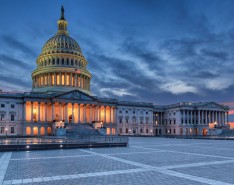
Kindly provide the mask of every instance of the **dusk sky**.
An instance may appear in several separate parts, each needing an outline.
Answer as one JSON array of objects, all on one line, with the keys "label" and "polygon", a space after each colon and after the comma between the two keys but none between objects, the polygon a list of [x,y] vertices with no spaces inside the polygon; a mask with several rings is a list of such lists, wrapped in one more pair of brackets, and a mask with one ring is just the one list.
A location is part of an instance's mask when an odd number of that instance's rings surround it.
[{"label": "dusk sky", "polygon": [[234,106],[234,0],[164,0],[160,1],[120,0],[109,1],[105,0],[89,0],[75,1],[69,0],[63,1],[55,0],[51,1],[45,0],[36,1],[26,0],[22,1],[2,0],[0,8],[0,62],[1,66],[0,81],[0,88],[4,91],[31,91],[31,73],[36,67],[36,60],[47,40],[57,33],[57,21],[60,17],[61,4],[65,9],[65,17],[68,22],[68,29],[70,36],[78,42],[82,49],[83,54],[89,62],[87,68],[92,73],[91,89],[92,93],[97,96],[122,100],[152,102],[156,104],[169,104],[186,101],[190,102],[211,101],[228,104],[232,110]]}]

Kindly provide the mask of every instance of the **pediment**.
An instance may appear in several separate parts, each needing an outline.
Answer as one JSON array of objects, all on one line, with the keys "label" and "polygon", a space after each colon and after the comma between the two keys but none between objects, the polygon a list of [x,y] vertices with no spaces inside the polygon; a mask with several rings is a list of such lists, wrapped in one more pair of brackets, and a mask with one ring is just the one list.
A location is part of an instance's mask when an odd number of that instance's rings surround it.
[{"label": "pediment", "polygon": [[202,104],[204,105],[198,107],[202,107],[209,108],[220,109],[224,109],[224,106],[218,104],[214,102],[210,102],[205,104]]},{"label": "pediment", "polygon": [[91,96],[85,93],[78,90],[73,90],[75,91],[72,91],[58,95],[54,98],[65,99],[80,100],[88,101],[90,100],[94,100],[94,97]]}]

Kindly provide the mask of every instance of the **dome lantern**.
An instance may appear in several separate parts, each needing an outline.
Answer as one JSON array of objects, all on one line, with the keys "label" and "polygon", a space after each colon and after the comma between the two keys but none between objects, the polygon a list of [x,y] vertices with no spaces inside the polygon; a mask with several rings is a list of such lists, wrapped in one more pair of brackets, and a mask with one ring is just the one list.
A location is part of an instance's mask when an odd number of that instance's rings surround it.
[{"label": "dome lantern", "polygon": [[57,21],[58,27],[58,33],[56,34],[62,34],[69,35],[67,31],[67,27],[68,23],[65,19],[64,14],[64,9],[62,5],[61,12],[61,16],[60,20]]}]

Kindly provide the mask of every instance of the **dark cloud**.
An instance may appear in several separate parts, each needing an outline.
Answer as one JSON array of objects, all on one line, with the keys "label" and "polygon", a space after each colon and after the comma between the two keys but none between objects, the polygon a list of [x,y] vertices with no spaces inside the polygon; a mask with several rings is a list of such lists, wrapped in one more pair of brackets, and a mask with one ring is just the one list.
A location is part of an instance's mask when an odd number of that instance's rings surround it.
[{"label": "dark cloud", "polygon": [[205,56],[214,57],[212,58],[218,59],[224,61],[226,61],[228,58],[228,53],[223,51],[214,51],[206,49],[201,49],[201,54]]},{"label": "dark cloud", "polygon": [[29,79],[19,78],[16,76],[17,77],[13,76],[7,76],[0,74],[0,82],[7,84],[12,85],[16,87],[16,89],[18,88],[23,89],[23,88],[27,89],[31,88],[31,80]]},{"label": "dark cloud", "polygon": [[24,43],[26,42],[21,42],[13,37],[11,36],[13,35],[3,35],[1,38],[1,42],[3,42],[6,46],[7,47],[11,48],[12,49],[16,49],[14,50],[20,51],[29,56],[35,57],[37,56],[34,50],[29,47]]},{"label": "dark cloud", "polygon": [[6,66],[11,68],[18,67],[24,69],[32,70],[33,69],[33,65],[31,65],[20,60],[18,60],[7,55],[2,54],[1,56],[0,54],[0,62],[2,66]]}]

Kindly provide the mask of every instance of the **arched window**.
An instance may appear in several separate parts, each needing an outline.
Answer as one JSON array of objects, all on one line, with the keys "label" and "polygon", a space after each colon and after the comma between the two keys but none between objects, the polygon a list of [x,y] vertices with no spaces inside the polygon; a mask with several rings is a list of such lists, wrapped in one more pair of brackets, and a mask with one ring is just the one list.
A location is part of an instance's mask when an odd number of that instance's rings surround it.
[{"label": "arched window", "polygon": [[52,61],[52,65],[55,65],[55,59],[53,57]]},{"label": "arched window", "polygon": [[59,58],[57,58],[57,65],[59,65]]},{"label": "arched window", "polygon": [[67,59],[67,65],[69,65],[69,59]]},{"label": "arched window", "polygon": [[62,58],[62,65],[64,65],[64,58]]},{"label": "arched window", "polygon": [[71,59],[71,64],[73,67],[74,62],[73,64],[73,59]]}]

